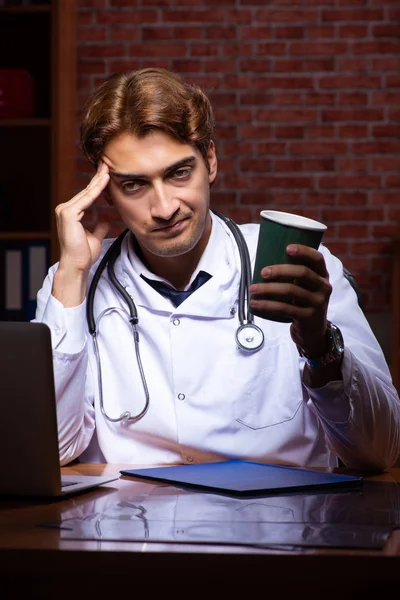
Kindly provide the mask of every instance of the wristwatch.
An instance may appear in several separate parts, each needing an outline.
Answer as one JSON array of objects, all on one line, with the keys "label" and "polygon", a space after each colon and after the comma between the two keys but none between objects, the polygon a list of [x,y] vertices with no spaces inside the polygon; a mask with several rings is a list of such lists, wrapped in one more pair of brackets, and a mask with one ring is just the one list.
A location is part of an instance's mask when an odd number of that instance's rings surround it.
[{"label": "wristwatch", "polygon": [[327,351],[322,356],[316,357],[312,357],[303,352],[301,348],[298,347],[299,354],[306,359],[307,364],[312,368],[320,368],[332,363],[341,361],[344,351],[344,343],[342,334],[339,328],[332,323],[328,321],[326,336],[327,340]]}]

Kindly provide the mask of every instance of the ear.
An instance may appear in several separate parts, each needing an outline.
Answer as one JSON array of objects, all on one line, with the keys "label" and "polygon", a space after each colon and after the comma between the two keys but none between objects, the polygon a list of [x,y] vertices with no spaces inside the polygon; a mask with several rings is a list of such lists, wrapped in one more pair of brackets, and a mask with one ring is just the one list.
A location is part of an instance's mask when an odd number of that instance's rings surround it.
[{"label": "ear", "polygon": [[217,173],[217,161],[215,145],[213,141],[214,140],[211,140],[209,146],[207,154],[207,159],[209,167],[209,182],[211,185],[214,181],[216,177]]}]

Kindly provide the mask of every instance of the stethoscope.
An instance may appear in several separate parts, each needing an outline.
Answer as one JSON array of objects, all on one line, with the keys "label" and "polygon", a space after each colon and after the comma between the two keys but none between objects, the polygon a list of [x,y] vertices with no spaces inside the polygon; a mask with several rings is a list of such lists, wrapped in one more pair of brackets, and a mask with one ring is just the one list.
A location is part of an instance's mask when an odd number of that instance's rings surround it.
[{"label": "stethoscope", "polygon": [[[98,370],[98,382],[101,413],[110,422],[131,421],[138,421],[145,415],[149,407],[149,393],[140,355],[139,345],[138,316],[136,307],[132,298],[116,277],[114,268],[117,259],[120,255],[122,242],[125,236],[130,230],[126,228],[116,239],[107,251],[98,266],[91,283],[87,298],[87,308],[86,312],[89,331],[92,337]],[[101,364],[97,336],[97,327],[100,320],[105,314],[112,311],[120,311],[126,313],[132,328],[136,356],[145,395],[145,406],[139,414],[133,415],[128,411],[123,412],[119,417],[113,418],[107,415],[104,407]],[[229,218],[213,210],[217,217],[222,219],[233,235],[235,239],[239,253],[241,268],[238,303],[238,312],[239,326],[236,331],[235,337],[238,348],[248,353],[257,352],[264,344],[264,333],[254,322],[254,316],[249,310],[249,287],[251,283],[251,263],[248,248],[243,235],[238,226]],[[101,312],[96,321],[94,317],[94,298],[99,280],[106,267],[109,278],[114,288],[122,297],[128,306],[129,314],[125,310],[114,307],[107,308]]]}]

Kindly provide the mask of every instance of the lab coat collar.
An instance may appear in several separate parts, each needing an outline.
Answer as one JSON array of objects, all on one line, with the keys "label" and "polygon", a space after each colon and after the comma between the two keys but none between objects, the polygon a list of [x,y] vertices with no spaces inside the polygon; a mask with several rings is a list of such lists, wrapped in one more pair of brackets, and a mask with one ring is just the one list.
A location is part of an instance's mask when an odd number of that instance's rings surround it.
[{"label": "lab coat collar", "polygon": [[136,254],[132,237],[129,233],[124,239],[121,250],[121,255],[115,266],[116,275],[132,297],[137,306],[146,308],[150,311],[192,316],[232,318],[231,309],[237,307],[237,302],[240,278],[240,263],[238,251],[232,235],[225,225],[212,213],[212,228],[209,240],[205,250],[192,276],[188,285],[194,280],[200,270],[206,271],[212,275],[211,279],[197,290],[175,309],[170,301],[155,290],[140,277],[142,273],[147,277],[162,281],[167,281],[150,272]]}]

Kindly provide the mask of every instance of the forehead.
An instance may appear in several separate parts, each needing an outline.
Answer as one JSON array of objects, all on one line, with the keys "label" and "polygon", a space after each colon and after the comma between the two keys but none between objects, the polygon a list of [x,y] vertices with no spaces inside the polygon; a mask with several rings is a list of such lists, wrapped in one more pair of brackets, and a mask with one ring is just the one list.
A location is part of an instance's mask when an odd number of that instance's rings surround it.
[{"label": "forehead", "polygon": [[144,137],[138,137],[130,133],[123,133],[111,140],[105,147],[103,156],[103,160],[112,170],[127,173],[150,174],[161,169],[164,169],[187,156],[193,156],[200,157],[199,152],[192,145],[180,143],[170,136],[160,131],[152,131]]}]

